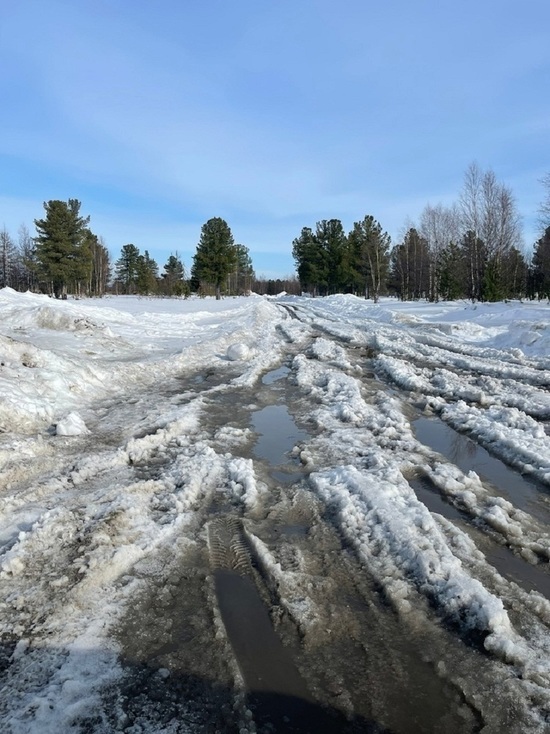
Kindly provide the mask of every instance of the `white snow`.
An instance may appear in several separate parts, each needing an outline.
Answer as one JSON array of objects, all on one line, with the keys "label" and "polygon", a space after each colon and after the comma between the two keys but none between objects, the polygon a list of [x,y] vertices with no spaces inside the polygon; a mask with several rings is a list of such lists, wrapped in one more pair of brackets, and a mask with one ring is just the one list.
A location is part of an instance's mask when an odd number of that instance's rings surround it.
[{"label": "white snow", "polygon": [[[497,495],[473,472],[465,472],[417,440],[411,425],[411,413],[419,409],[470,435],[503,461],[550,488],[550,306],[542,303],[493,304],[369,302],[349,295],[324,298],[149,299],[134,297],[57,301],[45,296],[0,290],[0,636],[14,642],[4,715],[14,732],[67,731],[97,703],[98,689],[119,674],[113,630],[140,584],[135,565],[154,563],[155,553],[189,534],[203,505],[220,492],[253,518],[271,492],[257,472],[253,459],[242,455],[251,440],[251,427],[228,422],[210,431],[207,419],[221,393],[255,389],[266,371],[279,366],[284,355],[292,354],[292,377],[304,398],[301,418],[314,426],[311,439],[300,443],[299,452],[308,475],[308,487],[328,507],[339,530],[402,616],[413,615],[417,597],[429,602],[445,622],[484,635],[485,648],[525,682],[523,706],[530,707],[534,689],[539,700],[550,703],[549,604],[540,594],[520,592],[488,565],[464,530],[426,509],[408,482],[419,471],[428,476],[441,494],[527,560],[548,565],[550,532],[543,520]],[[283,574],[264,542],[254,536],[253,547],[277,577]],[[305,601],[291,612],[306,623],[313,611]]]},{"label": "white snow", "polygon": [[234,361],[240,360],[244,360],[248,358],[250,354],[250,349],[246,344],[242,343],[237,343],[229,346],[227,350],[227,356],[229,360]]},{"label": "white snow", "polygon": [[70,413],[63,419],[56,424],[56,435],[65,436],[76,436],[90,433],[83,420],[79,414],[74,411]]}]

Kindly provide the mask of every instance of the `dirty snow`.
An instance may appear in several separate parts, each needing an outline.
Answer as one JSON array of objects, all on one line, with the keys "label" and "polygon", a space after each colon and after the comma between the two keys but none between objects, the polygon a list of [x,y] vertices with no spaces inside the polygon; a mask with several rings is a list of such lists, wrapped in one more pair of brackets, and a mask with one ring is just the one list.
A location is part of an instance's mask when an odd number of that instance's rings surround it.
[{"label": "dirty snow", "polygon": [[[250,440],[250,425],[234,426],[233,415],[212,435],[205,426],[210,407],[224,391],[250,389],[291,354],[291,376],[304,399],[300,418],[312,424],[312,435],[297,447],[310,490],[326,507],[338,529],[403,618],[415,614],[416,598],[424,599],[460,635],[478,634],[483,649],[519,681],[516,705],[533,731],[543,732],[550,699],[550,602],[537,592],[526,593],[498,574],[471,545],[469,534],[428,509],[417,497],[409,480],[420,473],[428,476],[441,495],[526,561],[548,574],[550,531],[546,523],[499,496],[473,472],[466,473],[416,439],[411,419],[413,411],[436,417],[474,439],[507,464],[541,483],[541,504],[550,482],[550,305],[538,303],[487,304],[370,302],[347,295],[312,300],[293,297],[171,300],[130,297],[61,301],[5,289],[0,292],[0,633],[2,642],[0,719],[7,732],[78,731],[100,705],[100,692],[121,674],[113,631],[142,583],[135,566],[154,566],[157,553],[182,538],[197,539],[196,519],[203,505],[221,492],[253,516],[269,491],[249,459],[238,453]],[[256,539],[262,557],[269,560],[269,549]]]}]

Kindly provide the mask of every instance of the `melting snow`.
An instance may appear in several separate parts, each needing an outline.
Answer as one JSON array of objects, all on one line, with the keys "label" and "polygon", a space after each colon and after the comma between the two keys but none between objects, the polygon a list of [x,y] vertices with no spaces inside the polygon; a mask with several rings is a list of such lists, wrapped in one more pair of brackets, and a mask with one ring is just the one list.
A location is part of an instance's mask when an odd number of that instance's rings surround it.
[{"label": "melting snow", "polygon": [[[474,472],[466,474],[416,440],[409,421],[411,404],[467,433],[506,462],[550,487],[550,439],[545,421],[550,418],[550,307],[544,304],[401,303],[387,299],[376,305],[350,295],[308,300],[293,297],[177,300],[124,297],[64,302],[5,289],[0,294],[0,634],[14,645],[3,703],[5,721],[17,732],[67,731],[98,704],[98,689],[120,673],[111,632],[136,590],[135,564],[154,563],[155,553],[185,536],[205,498],[222,491],[252,513],[269,490],[256,474],[253,461],[231,453],[249,440],[249,427],[226,426],[210,436],[203,423],[209,405],[200,395],[203,386],[211,392],[252,387],[292,349],[292,376],[310,407],[302,417],[315,425],[315,435],[300,445],[300,456],[309,474],[309,487],[327,505],[341,533],[386,592],[399,614],[411,615],[417,594],[433,605],[444,620],[466,633],[474,631],[483,635],[485,648],[524,681],[522,705],[529,708],[531,697],[550,703],[549,604],[540,594],[513,595],[510,584],[490,570],[465,533],[431,512],[417,499],[407,479],[420,470],[449,499],[530,561],[548,563],[550,534],[545,524],[491,493]],[[177,385],[184,375],[198,379],[184,393]],[[256,538],[257,553],[269,564],[269,549]],[[379,381],[362,378],[367,358]],[[519,607],[523,611],[521,630],[513,619]],[[489,582],[478,579],[480,567]],[[275,576],[284,573],[272,562]],[[134,473],[143,466],[144,479]]]}]

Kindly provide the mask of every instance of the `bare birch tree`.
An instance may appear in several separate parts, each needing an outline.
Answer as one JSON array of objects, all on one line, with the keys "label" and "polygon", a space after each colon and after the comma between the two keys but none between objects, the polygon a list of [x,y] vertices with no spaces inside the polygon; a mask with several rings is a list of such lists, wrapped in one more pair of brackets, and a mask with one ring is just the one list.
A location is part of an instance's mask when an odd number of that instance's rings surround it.
[{"label": "bare birch tree", "polygon": [[441,289],[441,272],[443,255],[451,243],[457,244],[460,237],[459,213],[456,206],[446,207],[441,204],[433,206],[428,204],[421,214],[419,232],[427,243],[429,251],[429,300],[434,301],[439,300]]},{"label": "bare birch tree", "polygon": [[21,224],[18,231],[18,245],[21,274],[21,286],[31,291],[37,290],[37,268],[36,249],[34,241],[30,234],[28,227],[24,224]]},{"label": "bare birch tree", "polygon": [[0,232],[0,287],[3,288],[12,285],[12,274],[15,266],[16,250],[14,243],[7,229],[4,227]]},{"label": "bare birch tree", "polygon": [[463,233],[470,233],[468,252],[469,290],[473,297],[496,300],[503,296],[503,263],[513,248],[521,249],[522,244],[520,219],[511,189],[499,183],[493,171],[483,172],[474,162],[467,169],[459,202],[462,229]]},{"label": "bare birch tree", "polygon": [[540,180],[545,190],[545,196],[539,207],[539,224],[543,233],[550,225],[550,171]]}]

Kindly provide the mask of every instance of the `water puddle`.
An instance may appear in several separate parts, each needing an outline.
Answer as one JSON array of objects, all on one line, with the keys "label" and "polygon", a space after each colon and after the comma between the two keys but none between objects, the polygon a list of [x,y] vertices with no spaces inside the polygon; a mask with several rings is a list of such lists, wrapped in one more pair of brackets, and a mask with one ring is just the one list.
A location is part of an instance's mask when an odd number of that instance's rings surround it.
[{"label": "water puddle", "polygon": [[477,540],[478,547],[485,555],[489,563],[496,568],[503,577],[514,582],[526,591],[536,591],[550,600],[550,575],[542,571],[540,566],[534,566],[515,555],[508,547],[490,543],[484,535]]},{"label": "water puddle", "polygon": [[294,484],[303,477],[299,460],[291,456],[292,449],[300,442],[308,439],[308,433],[299,428],[285,404],[292,402],[291,389],[286,378],[290,372],[289,366],[283,365],[263,375],[262,386],[259,396],[260,404],[270,403],[251,413],[250,422],[257,438],[252,450],[253,456],[264,461],[269,465],[269,473],[272,479],[281,484]]},{"label": "water puddle", "polygon": [[273,627],[266,607],[253,580],[249,577],[228,569],[216,569],[214,573],[215,587],[219,610],[232,648],[247,690],[246,705],[252,712],[257,732],[285,732],[297,734],[351,734],[360,732],[373,731],[369,723],[357,716],[350,720],[335,708],[320,705],[315,702],[293,661],[291,651],[285,647]]},{"label": "water puddle", "polygon": [[413,421],[412,426],[417,439],[422,443],[446,457],[464,472],[475,471],[483,482],[492,486],[498,495],[502,496],[513,504],[543,522],[550,523],[550,503],[547,495],[548,489],[534,480],[526,477],[515,471],[493,456],[469,437],[456,431],[438,418],[429,418],[422,416]]},{"label": "water puddle", "polygon": [[456,508],[444,499],[426,476],[422,476],[410,480],[409,483],[413,489],[418,499],[432,512],[437,513],[454,522],[467,520],[467,515]]},{"label": "water puddle", "polygon": [[532,565],[517,556],[509,547],[501,545],[473,526],[468,521],[468,516],[443,499],[437,489],[431,482],[428,477],[423,476],[410,480],[410,484],[419,500],[432,512],[439,514],[457,525],[473,539],[476,545],[484,554],[487,560],[503,577],[516,583],[527,592],[535,590],[550,600],[550,575],[544,572],[541,567]]},{"label": "water puddle", "polygon": [[286,524],[281,526],[280,530],[281,534],[289,538],[298,539],[307,537],[310,527],[307,525],[299,523],[295,523],[293,524]]},{"label": "water puddle", "polygon": [[251,420],[254,431],[259,435],[253,450],[254,455],[265,460],[273,466],[279,466],[283,464],[291,463],[289,454],[297,443],[307,438],[307,433],[298,428],[285,405],[270,405],[252,413]]},{"label": "water puddle", "polygon": [[[411,720],[423,723],[415,730],[434,731],[441,722],[441,730],[472,731],[468,724],[459,727],[453,690],[435,674],[432,665],[419,659],[417,641],[410,643],[410,630],[406,630],[369,587],[368,603],[359,595],[353,579],[348,578],[348,566],[340,568],[341,540],[321,521],[304,489],[283,487],[290,477],[295,485],[305,475],[292,449],[310,436],[292,416],[300,413],[299,390],[287,379],[290,369],[284,365],[265,374],[254,393],[218,397],[209,417],[241,425],[243,416],[254,433],[254,443],[245,445],[242,452],[264,468],[266,483],[276,489],[266,501],[266,520],[240,520],[231,516],[211,520],[208,535],[218,608],[230,643],[245,684],[247,708],[251,710],[258,733],[285,732],[328,734],[383,731],[374,721],[379,719],[400,734],[411,731]],[[274,627],[270,614],[270,599],[276,600],[281,592],[268,567],[264,568],[248,541],[243,522],[260,523],[259,536],[272,551],[284,574],[294,574],[315,620],[315,628],[305,647],[288,608]],[[278,614],[286,609],[285,604],[276,601]],[[402,687],[394,686],[396,674]],[[452,722],[446,730],[442,722]],[[323,704],[315,703],[313,693]],[[304,492],[302,500],[295,495]]]},{"label": "water puddle", "polygon": [[220,569],[214,572],[216,591],[220,612],[241,672],[248,690],[268,692],[310,699],[306,686],[295,667],[290,655],[273,629],[267,610],[252,579],[230,570]]},{"label": "water puddle", "polygon": [[265,385],[271,385],[286,378],[290,371],[290,367],[283,365],[278,368],[267,373],[263,376],[261,382]]}]

